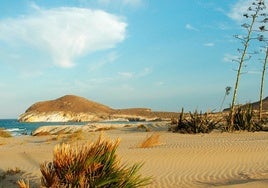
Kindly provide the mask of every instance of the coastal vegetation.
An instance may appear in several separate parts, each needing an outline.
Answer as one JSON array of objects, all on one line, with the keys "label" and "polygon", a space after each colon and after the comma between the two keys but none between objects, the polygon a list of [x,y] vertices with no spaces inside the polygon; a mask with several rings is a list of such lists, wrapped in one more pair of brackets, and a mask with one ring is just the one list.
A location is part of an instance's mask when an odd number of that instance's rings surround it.
[{"label": "coastal vegetation", "polygon": [[[259,54],[258,51],[265,40],[267,45],[263,48],[268,49],[267,40],[265,37],[264,32],[268,32],[264,24],[267,23],[268,19],[266,12],[265,13],[266,7],[264,0],[253,0],[251,4],[243,15],[246,20],[244,24],[241,25],[244,30],[246,31],[246,35],[234,35],[242,44],[242,48],[238,48],[239,55],[237,59],[233,59],[233,61],[238,63],[237,73],[236,74],[236,78],[233,95],[232,99],[228,124],[228,131],[231,132],[235,130],[238,130],[240,126],[234,126],[237,121],[236,116],[244,112],[244,116],[248,116],[247,111],[243,112],[239,109],[237,109],[236,98],[237,98],[238,88],[240,81],[240,77],[242,73],[243,68],[246,67],[245,62],[250,61],[253,55]],[[266,58],[264,59],[263,68],[261,79],[260,94],[259,119],[259,121],[262,121],[262,100],[264,83],[264,79],[266,67],[267,59],[267,49],[266,52]],[[255,49],[250,49],[250,46],[255,46]],[[260,44],[256,44],[258,41],[263,43]]]},{"label": "coastal vegetation", "polygon": [[[234,130],[241,130],[245,131],[245,130],[250,132],[259,131],[263,130],[262,126],[262,122],[260,122],[256,116],[258,115],[254,112],[251,104],[248,104],[243,107],[244,106],[238,106],[233,113],[233,117],[231,119],[230,114],[226,118],[227,125],[230,125],[232,122],[233,126],[232,124]],[[227,129],[228,127],[227,131],[230,131],[228,126]]]},{"label": "coastal vegetation", "polygon": [[194,134],[201,133],[209,133],[213,130],[217,128],[217,126],[221,120],[219,118],[218,120],[214,119],[209,116],[209,113],[204,113],[200,112],[200,114],[197,110],[192,113],[193,112],[189,112],[187,118],[184,113],[184,109],[182,107],[182,110],[179,116],[177,124],[173,131],[175,132],[184,133]]},{"label": "coastal vegetation", "polygon": [[[114,142],[107,139],[104,139],[100,136],[95,142],[76,145],[66,144],[65,143],[55,146],[53,156],[53,162],[45,162],[40,165],[40,169],[42,174],[41,183],[43,187],[100,187],[104,188],[109,187],[120,187],[122,188],[127,187],[131,188],[144,186],[150,184],[151,178],[144,178],[138,173],[143,164],[138,163],[131,166],[121,165],[116,154],[116,151],[119,145],[119,139]],[[28,186],[24,180],[19,180],[18,185],[23,188]]]},{"label": "coastal vegetation", "polygon": [[160,145],[160,140],[159,142],[160,134],[156,133],[154,133],[152,134],[143,141],[137,146],[140,148],[148,148],[153,147],[159,145]]},{"label": "coastal vegetation", "polygon": [[[266,12],[265,0],[253,0],[246,12],[242,15],[246,22],[241,25],[244,30],[241,35],[235,35],[235,38],[241,41],[242,47],[237,50],[239,54],[233,61],[239,64],[236,70],[236,76],[231,105],[228,115],[220,115],[225,116],[225,120],[220,117],[216,120],[208,116],[208,113],[197,112],[197,110],[189,113],[187,118],[185,118],[183,108],[179,116],[177,124],[173,131],[175,132],[195,134],[198,133],[208,133],[216,128],[220,128],[224,131],[230,132],[243,130],[250,131],[258,131],[263,130],[263,125],[268,120],[263,118],[263,96],[265,76],[268,57],[268,44],[266,23],[268,22],[268,16]],[[260,57],[263,53],[265,58],[259,58],[262,62],[262,67],[260,87],[258,114],[254,110],[251,104],[241,105],[236,104],[236,100],[240,82],[240,78],[246,65],[252,58],[252,56],[256,56]],[[221,110],[226,97],[231,92],[231,87],[229,86],[225,88],[225,94],[219,110]]]}]

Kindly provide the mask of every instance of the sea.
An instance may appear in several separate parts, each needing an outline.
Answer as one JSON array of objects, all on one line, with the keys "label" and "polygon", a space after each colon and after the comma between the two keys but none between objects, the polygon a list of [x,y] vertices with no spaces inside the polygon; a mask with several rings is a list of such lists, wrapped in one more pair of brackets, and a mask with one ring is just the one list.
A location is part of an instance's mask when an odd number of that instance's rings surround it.
[{"label": "sea", "polygon": [[25,122],[20,122],[16,119],[0,119],[0,128],[4,129],[5,131],[10,132],[12,136],[31,135],[32,132],[36,129],[41,126],[50,125],[84,125],[88,123],[89,122],[35,122],[31,123]]},{"label": "sea", "polygon": [[[4,129],[5,131],[10,132],[11,135],[14,136],[31,135],[34,130],[41,126],[57,125],[82,125],[80,126],[86,125],[91,123],[93,122],[21,122],[16,119],[0,119],[0,129]],[[112,121],[102,121],[97,123],[106,124],[124,124],[128,123],[132,124],[141,123],[147,124],[151,122],[143,121],[135,121],[131,122],[124,120],[114,120],[116,121],[110,120]],[[93,123],[96,124],[96,123],[97,122]]]}]

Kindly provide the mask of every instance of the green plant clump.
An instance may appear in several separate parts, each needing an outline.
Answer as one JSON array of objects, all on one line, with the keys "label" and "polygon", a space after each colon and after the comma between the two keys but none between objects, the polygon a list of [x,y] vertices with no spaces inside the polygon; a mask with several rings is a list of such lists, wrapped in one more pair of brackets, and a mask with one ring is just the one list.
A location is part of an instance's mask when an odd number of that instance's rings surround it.
[{"label": "green plant clump", "polygon": [[180,114],[177,126],[176,126],[174,131],[176,132],[193,134],[202,133],[209,133],[214,129],[218,126],[216,125],[221,121],[216,121],[211,118],[208,113],[204,113],[204,115],[202,112],[198,113],[196,109],[193,113],[191,112],[189,112],[189,117],[187,118],[185,118],[184,111],[182,107],[182,111]]},{"label": "green plant clump", "polygon": [[[236,108],[235,109],[233,113],[233,118],[231,118],[231,112],[227,118],[227,131],[231,132],[234,131],[250,131],[248,132],[258,131],[262,130],[262,127],[260,122],[259,122],[255,119],[254,118],[255,115],[253,110],[252,105],[248,104],[245,106],[239,106]],[[233,122],[230,121],[234,120],[233,121]],[[233,126],[230,126],[231,125]]]},{"label": "green plant clump", "polygon": [[134,164],[132,167],[120,166],[117,157],[115,153],[119,143],[119,141],[114,143],[104,140],[100,137],[95,143],[79,145],[73,147],[68,144],[62,144],[55,147],[54,152],[54,157],[53,162],[45,162],[40,165],[40,169],[42,174],[42,186],[47,187],[71,187],[92,188],[99,187],[104,188],[109,187],[118,187],[122,188],[126,187],[130,188],[144,186],[150,184],[150,178],[143,178],[138,173],[138,172],[142,165],[140,164]]}]

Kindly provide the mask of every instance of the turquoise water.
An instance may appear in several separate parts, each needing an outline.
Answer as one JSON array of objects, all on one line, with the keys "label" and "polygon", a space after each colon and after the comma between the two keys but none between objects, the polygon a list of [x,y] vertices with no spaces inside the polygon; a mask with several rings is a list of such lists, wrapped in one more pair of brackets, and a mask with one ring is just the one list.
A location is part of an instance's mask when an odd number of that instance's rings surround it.
[{"label": "turquoise water", "polygon": [[37,122],[33,123],[19,122],[18,120],[14,119],[0,119],[0,128],[4,128],[5,130],[9,132],[14,136],[18,136],[28,134],[26,135],[30,135],[32,131],[33,131],[39,127],[41,126],[50,125],[84,125],[88,123],[86,122],[47,122]]}]

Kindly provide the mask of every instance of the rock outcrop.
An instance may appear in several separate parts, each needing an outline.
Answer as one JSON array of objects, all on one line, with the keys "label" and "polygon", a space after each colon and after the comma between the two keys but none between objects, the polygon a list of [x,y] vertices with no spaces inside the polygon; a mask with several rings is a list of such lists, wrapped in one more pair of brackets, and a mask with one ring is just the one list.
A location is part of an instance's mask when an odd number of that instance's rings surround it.
[{"label": "rock outcrop", "polygon": [[82,97],[71,95],[67,95],[57,99],[48,101],[38,102],[29,107],[19,118],[19,121],[24,122],[85,122],[108,121],[116,121],[120,120],[131,121],[148,121],[163,120],[170,119],[172,115],[172,117],[177,116],[177,113],[153,112],[147,108],[141,108],[119,109],[114,109],[102,104],[91,101]]}]

